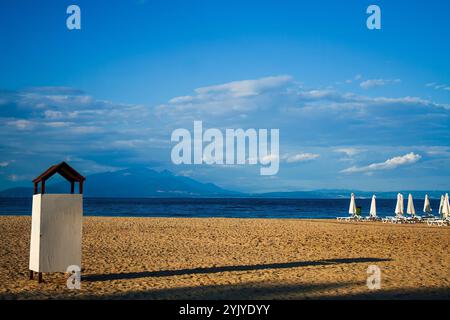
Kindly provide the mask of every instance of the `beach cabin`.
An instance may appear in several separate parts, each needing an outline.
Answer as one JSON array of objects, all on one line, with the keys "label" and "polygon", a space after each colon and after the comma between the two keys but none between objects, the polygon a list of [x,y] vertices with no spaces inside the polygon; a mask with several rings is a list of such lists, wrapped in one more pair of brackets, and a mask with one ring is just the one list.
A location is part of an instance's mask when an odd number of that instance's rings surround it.
[{"label": "beach cabin", "polygon": [[[62,162],[49,168],[35,179],[33,180],[34,186],[34,191],[32,207],[32,220],[29,263],[30,279],[33,279],[34,272],[38,272],[38,282],[42,282],[42,272],[66,272],[69,266],[74,265],[81,267],[81,251],[82,229],[83,203],[83,185],[85,178],[65,162]],[[70,194],[50,194],[46,193],[46,183],[56,172],[70,183]],[[78,183],[78,194],[75,193],[75,184]]]}]

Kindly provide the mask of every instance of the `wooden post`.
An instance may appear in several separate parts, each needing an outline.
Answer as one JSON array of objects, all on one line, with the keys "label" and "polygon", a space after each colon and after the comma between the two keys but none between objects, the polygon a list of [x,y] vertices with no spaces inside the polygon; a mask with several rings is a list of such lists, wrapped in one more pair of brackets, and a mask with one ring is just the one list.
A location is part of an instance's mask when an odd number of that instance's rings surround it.
[{"label": "wooden post", "polygon": [[32,280],[33,280],[34,274],[35,273],[31,270],[29,270],[29,279]]},{"label": "wooden post", "polygon": [[83,181],[80,181],[79,184],[79,193],[82,194],[83,194]]},{"label": "wooden post", "polygon": [[75,190],[75,182],[73,181],[71,181],[71,194],[74,194]]},{"label": "wooden post", "polygon": [[41,194],[44,194],[45,192],[45,180],[42,180],[41,185]]},{"label": "wooden post", "polygon": [[42,283],[43,279],[42,278],[42,272],[39,272],[38,275],[38,283]]},{"label": "wooden post", "polygon": [[34,194],[37,194],[38,192],[38,183],[34,183]]}]

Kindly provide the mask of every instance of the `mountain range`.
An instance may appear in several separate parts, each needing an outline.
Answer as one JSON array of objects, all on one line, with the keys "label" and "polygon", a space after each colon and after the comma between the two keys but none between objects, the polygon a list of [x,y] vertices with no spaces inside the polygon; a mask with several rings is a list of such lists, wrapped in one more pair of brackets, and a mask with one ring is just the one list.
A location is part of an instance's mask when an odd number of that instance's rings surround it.
[{"label": "mountain range", "polygon": [[[326,199],[349,198],[349,193],[354,192],[358,198],[370,198],[374,192],[339,189],[326,189],[307,191],[256,193],[243,193],[224,189],[212,183],[203,183],[188,177],[175,175],[168,170],[158,171],[146,168],[132,168],[111,172],[99,173],[87,176],[84,191],[85,197],[117,197],[122,198],[171,197],[175,198],[182,197],[241,197],[264,198],[292,198],[315,199]],[[411,193],[415,198],[422,198],[426,193],[432,198],[439,198],[443,191],[419,191],[399,190],[390,192],[376,192],[377,198],[384,198],[395,199],[398,191],[405,194]],[[33,187],[16,187],[0,191],[0,197],[31,197],[33,193]],[[46,185],[46,193],[68,193],[70,189],[69,183],[64,181]]]},{"label": "mountain range", "polygon": [[[157,171],[146,168],[133,168],[118,171],[101,173],[94,174],[86,177],[86,181],[84,185],[84,195],[87,197],[114,197],[129,198],[152,197],[194,197],[203,196],[207,197],[222,196],[231,196],[238,195],[239,193],[226,190],[219,187],[211,183],[202,183],[188,177],[175,175],[169,171]],[[0,197],[30,197],[33,193],[33,188],[29,187],[17,187],[0,191]],[[60,182],[46,185],[46,193],[68,193],[70,190],[70,184],[64,180]]]}]

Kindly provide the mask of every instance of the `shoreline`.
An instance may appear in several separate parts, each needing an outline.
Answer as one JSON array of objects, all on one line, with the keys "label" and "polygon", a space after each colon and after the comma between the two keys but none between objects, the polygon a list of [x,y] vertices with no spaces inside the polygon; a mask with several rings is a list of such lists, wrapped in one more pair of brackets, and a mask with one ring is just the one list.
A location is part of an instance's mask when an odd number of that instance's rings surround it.
[{"label": "shoreline", "polygon": [[[448,228],[435,228],[424,225],[398,225],[369,222],[347,223],[329,219],[223,218],[209,218],[99,217],[85,216],[83,224],[83,249],[81,290],[67,290],[63,274],[44,274],[44,283],[27,280],[31,216],[0,216],[0,278],[0,299],[258,299],[450,299],[450,233]],[[366,285],[367,269],[371,264],[380,267],[382,277],[381,290],[369,290]]]},{"label": "shoreline", "polygon": [[[389,226],[391,225],[409,227],[407,226],[434,228],[450,229],[449,226],[433,226],[428,225],[424,222],[414,223],[391,223],[389,222],[385,223],[380,220],[376,221],[368,221],[364,220],[360,221],[340,221],[335,218],[305,218],[299,217],[295,218],[273,217],[239,217],[217,216],[159,216],[137,215],[129,215],[125,216],[121,215],[88,215],[84,214],[83,219],[89,218],[124,219],[186,219],[201,220],[205,219],[230,220],[259,220],[278,221],[276,220],[285,221],[294,221],[325,222],[349,225],[382,225]],[[31,214],[0,214],[0,218],[29,217],[31,222]]]}]

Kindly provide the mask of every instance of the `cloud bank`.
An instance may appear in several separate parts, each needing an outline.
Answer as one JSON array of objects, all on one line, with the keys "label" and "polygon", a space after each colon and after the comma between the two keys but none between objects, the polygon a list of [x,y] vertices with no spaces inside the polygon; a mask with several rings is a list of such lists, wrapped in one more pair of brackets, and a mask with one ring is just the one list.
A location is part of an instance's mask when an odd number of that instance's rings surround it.
[{"label": "cloud bank", "polygon": [[302,153],[298,154],[290,155],[285,156],[285,161],[288,163],[292,163],[303,162],[312,160],[316,159],[320,156],[319,154],[309,153]]},{"label": "cloud bank", "polygon": [[343,173],[350,173],[369,172],[381,170],[389,170],[397,168],[397,167],[409,164],[413,164],[421,159],[421,155],[412,152],[405,155],[392,158],[380,163],[375,163],[365,166],[359,167],[355,166],[342,170]]},{"label": "cloud bank", "polygon": [[[299,174],[310,182],[327,181],[348,173],[383,171],[408,164],[422,164],[434,169],[450,156],[443,151],[450,140],[450,108],[449,104],[413,96],[369,96],[327,88],[306,87],[289,75],[275,75],[256,79],[235,81],[196,88],[189,94],[168,98],[167,102],[156,106],[124,103],[98,99],[76,88],[58,87],[40,87],[14,91],[0,89],[0,163],[9,163],[0,167],[0,186],[12,180],[18,183],[34,174],[38,168],[44,169],[50,164],[69,158],[86,174],[137,165],[164,166],[171,170],[187,171],[193,169],[173,167],[170,162],[171,132],[177,128],[192,129],[193,120],[202,120],[205,128],[269,128],[280,129],[280,151],[283,155],[279,176],[286,181]],[[233,183],[251,183],[254,175],[251,168],[243,167],[235,170],[236,174],[223,174],[227,167],[198,167],[193,172],[193,178],[203,177],[207,181],[229,181],[231,189]],[[369,164],[374,155],[387,161]],[[355,165],[349,168],[341,159],[343,155]],[[29,164],[31,158],[36,167],[31,171]],[[405,156],[394,157],[401,149]],[[296,165],[304,162],[308,165]],[[300,171],[307,167],[309,171]]]}]

